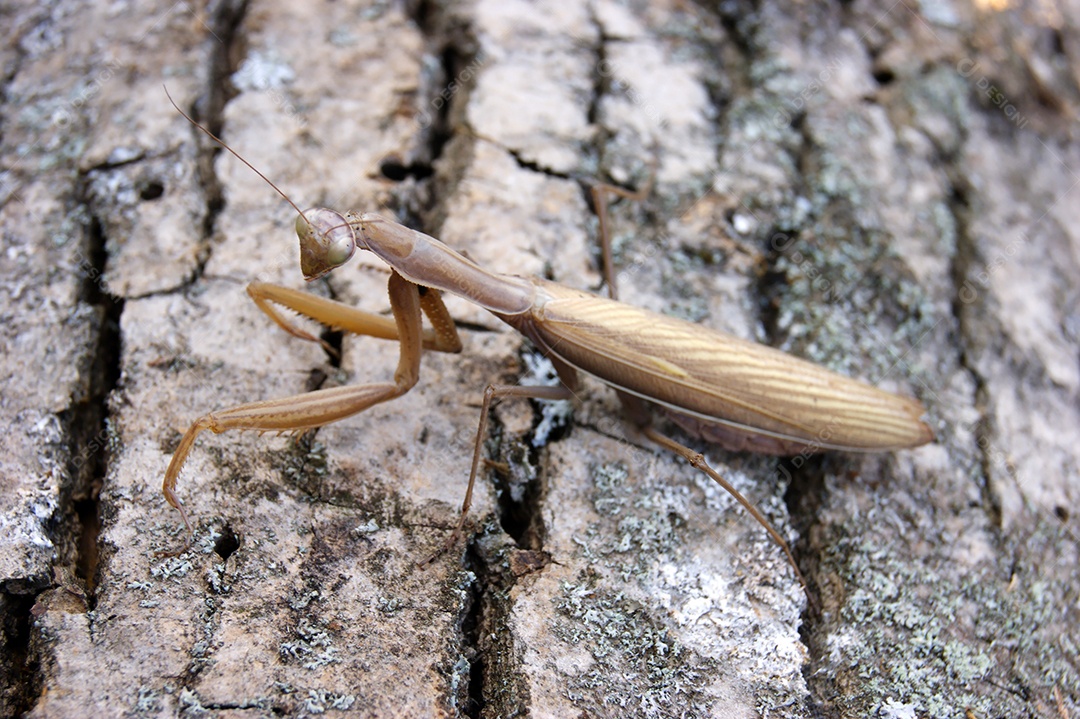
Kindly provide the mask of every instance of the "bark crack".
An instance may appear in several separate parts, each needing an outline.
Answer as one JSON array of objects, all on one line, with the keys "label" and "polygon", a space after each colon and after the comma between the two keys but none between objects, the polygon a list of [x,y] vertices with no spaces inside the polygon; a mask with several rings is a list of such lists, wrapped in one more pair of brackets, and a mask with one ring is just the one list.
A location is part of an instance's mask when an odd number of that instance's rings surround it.
[{"label": "bark crack", "polygon": [[[970,205],[965,188],[954,180],[952,186],[952,193],[948,205],[956,226],[956,249],[952,261],[951,271],[955,293],[951,308],[960,340],[957,350],[957,363],[971,378],[974,388],[972,404],[980,413],[972,432],[976,439],[979,470],[981,504],[992,526],[997,530],[1001,529],[1002,513],[1000,503],[993,493],[990,482],[993,459],[987,450],[992,444],[984,440],[991,431],[989,414],[987,409],[988,390],[985,377],[981,373],[969,353],[969,339],[972,335],[970,314],[973,310],[971,303],[978,298],[972,287],[969,278],[972,268],[979,262],[978,246],[970,231],[968,219]],[[974,294],[970,297],[966,296],[969,291]]]},{"label": "bark crack", "polygon": [[[75,553],[71,559],[77,577],[85,583],[88,610],[93,610],[96,602],[95,590],[99,556],[99,535],[101,526],[99,497],[109,467],[112,432],[108,402],[120,379],[122,338],[120,322],[125,300],[109,293],[103,281],[109,260],[101,220],[92,214],[86,183],[81,186],[79,202],[88,210],[90,221],[85,231],[86,249],[80,267],[83,273],[80,301],[92,307],[95,326],[94,345],[88,358],[84,378],[84,395],[76,398],[61,417],[68,440],[71,460],[69,468],[72,481],[70,509],[77,520],[69,526]],[[57,546],[68,546],[69,540],[58,538]]]},{"label": "bark crack", "polygon": [[[228,79],[236,69],[235,50],[241,35],[239,27],[247,11],[247,0],[226,0],[215,6],[208,22],[212,35],[221,40],[212,44],[207,61],[205,81],[205,93],[201,94],[187,110],[196,121],[205,125],[209,131],[219,136],[223,125],[225,106],[235,93]],[[226,202],[221,182],[214,169],[214,160],[223,149],[197,128],[191,127],[196,146],[196,171],[199,186],[205,192],[206,208],[201,235],[201,245],[195,270],[187,285],[192,284],[203,277],[206,266],[212,254],[211,242],[218,218],[225,207]]]},{"label": "bark crack", "polygon": [[[454,123],[465,115],[459,109],[467,102],[475,75],[474,68],[481,58],[472,29],[439,3],[419,2],[409,7],[410,14],[421,31],[430,56],[439,61],[425,68],[416,102],[421,123],[421,136],[413,157],[402,161],[392,158],[382,163],[381,171],[386,178],[400,182],[394,208],[404,223],[432,235],[437,235],[445,199],[452,194],[464,173],[465,163],[453,158],[444,163],[450,172],[437,174],[432,170],[447,151],[455,130]],[[465,567],[475,575],[459,626],[458,652],[468,665],[454,668],[450,689],[452,700],[467,717],[478,717],[487,713],[505,687],[522,685],[519,663],[513,661],[514,653],[492,644],[491,635],[508,621],[510,608],[497,600],[507,590],[496,580],[502,552],[488,549],[486,535],[469,537],[464,561]],[[507,526],[506,509],[498,502],[496,509],[500,525]],[[498,420],[492,417],[492,432],[498,432]],[[467,673],[467,680],[457,682],[457,677]]]},{"label": "bark crack", "polygon": [[41,695],[44,679],[39,656],[31,644],[34,618],[33,609],[39,593],[28,594],[10,591],[6,587],[0,591],[0,653],[3,657],[0,665],[2,672],[0,682],[0,707],[11,711],[12,716],[24,716],[33,709]]}]

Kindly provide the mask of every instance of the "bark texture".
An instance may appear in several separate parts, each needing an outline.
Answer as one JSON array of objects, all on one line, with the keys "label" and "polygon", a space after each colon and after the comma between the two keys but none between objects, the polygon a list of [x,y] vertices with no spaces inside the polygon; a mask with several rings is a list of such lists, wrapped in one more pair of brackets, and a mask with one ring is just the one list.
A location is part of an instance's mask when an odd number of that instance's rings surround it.
[{"label": "bark texture", "polygon": [[[5,4],[0,127],[0,332],[3,397],[0,401],[0,716],[333,716],[1074,717],[1080,715],[1080,559],[1076,502],[1080,495],[1080,142],[1080,8],[987,3],[575,1],[113,3]],[[166,101],[163,83],[178,103],[222,136],[301,206],[382,211],[441,239],[487,268],[599,288],[591,180],[654,188],[644,203],[616,202],[613,220],[622,299],[764,342],[925,401],[937,442],[897,454],[775,458],[703,451],[791,539],[822,611],[811,612],[781,552],[718,486],[624,428],[611,390],[589,379],[573,412],[509,400],[498,407],[466,541],[422,570],[458,517],[484,384],[537,382],[537,359],[521,339],[477,306],[448,297],[467,347],[461,356],[425,355],[420,384],[403,398],[299,439],[242,433],[200,437],[178,489],[197,526],[191,551],[162,558],[182,542],[179,519],[160,497],[160,478],[188,422],[215,408],[341,384],[390,381],[398,358],[394,342],[338,336],[341,360],[281,332],[249,301],[243,287],[254,279],[301,287],[292,211],[262,179],[201,136]],[[307,289],[386,313],[386,267],[369,255]]]}]

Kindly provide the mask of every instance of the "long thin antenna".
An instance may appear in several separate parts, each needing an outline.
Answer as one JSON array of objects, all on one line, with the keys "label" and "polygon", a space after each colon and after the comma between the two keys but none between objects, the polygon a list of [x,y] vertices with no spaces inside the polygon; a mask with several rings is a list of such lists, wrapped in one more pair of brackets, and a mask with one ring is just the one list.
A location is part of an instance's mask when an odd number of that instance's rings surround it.
[{"label": "long thin antenna", "polygon": [[183,110],[176,103],[171,96],[166,86],[162,85],[170,102],[177,111],[192,124],[233,155],[273,188],[276,192],[292,206],[301,217],[305,217],[303,213],[297,205],[281,190],[261,172],[248,161],[225,143],[207,128],[193,119]]}]

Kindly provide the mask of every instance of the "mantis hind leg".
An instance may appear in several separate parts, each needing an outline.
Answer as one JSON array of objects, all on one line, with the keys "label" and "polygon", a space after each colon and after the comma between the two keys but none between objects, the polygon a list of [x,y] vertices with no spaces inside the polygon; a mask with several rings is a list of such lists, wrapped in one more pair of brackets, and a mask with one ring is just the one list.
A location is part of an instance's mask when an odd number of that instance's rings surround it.
[{"label": "mantis hind leg", "polygon": [[[715,481],[744,507],[784,552],[811,606],[815,604],[806,581],[787,542],[756,507],[720,474],[709,465],[702,454],[668,437],[652,427],[652,420],[650,408],[640,398],[622,392],[618,392],[627,420],[633,424],[652,442],[680,456]],[[649,180],[640,190],[633,191],[609,184],[599,183],[592,187],[593,205],[599,221],[599,238],[603,261],[603,272],[611,299],[618,300],[617,281],[613,263],[608,215],[608,195],[614,195],[634,201],[641,201],[650,193],[655,173],[655,165]],[[731,431],[731,442],[741,441],[755,448],[759,445],[781,454],[789,453],[790,446],[776,443],[769,438],[761,440]],[[714,433],[718,434],[723,430],[715,428]]]},{"label": "mantis hind leg", "polygon": [[651,414],[647,406],[639,398],[622,392],[618,392],[628,419],[652,442],[680,456],[692,466],[704,473],[716,482],[736,500],[766,531],[777,545],[782,549],[798,580],[811,607],[816,607],[807,582],[798,565],[793,553],[785,540],[755,505],[751,502],[720,474],[710,466],[702,454],[666,436],[651,426]]}]

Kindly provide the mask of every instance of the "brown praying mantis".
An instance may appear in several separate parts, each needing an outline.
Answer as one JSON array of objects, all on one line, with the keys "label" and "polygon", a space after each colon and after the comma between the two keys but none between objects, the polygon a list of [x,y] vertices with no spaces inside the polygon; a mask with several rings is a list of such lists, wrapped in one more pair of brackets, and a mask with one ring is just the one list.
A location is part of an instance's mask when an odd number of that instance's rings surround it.
[{"label": "brown praying mantis", "polygon": [[[783,550],[803,587],[807,586],[788,545],[757,508],[707,463],[702,455],[652,428],[650,406],[657,408],[690,433],[729,449],[786,455],[822,450],[887,451],[918,446],[933,440],[921,403],[843,376],[773,348],[616,301],[605,219],[605,193],[634,194],[602,184],[593,188],[611,300],[542,279],[503,275],[483,268],[436,239],[374,214],[315,209],[305,212],[241,156],[177,107],[181,114],[264,179],[296,210],[301,270],[310,282],[346,263],[358,249],[370,251],[391,266],[388,288],[393,319],[333,301],[271,284],[252,282],[247,289],[254,302],[287,332],[304,340],[320,340],[288,322],[273,305],[280,305],[326,325],[352,333],[397,341],[401,349],[393,382],[334,387],[291,397],[254,402],[208,413],[193,422],[175,451],[164,477],[163,492],[169,504],[181,512],[189,543],[193,528],[175,491],[176,481],[198,434],[204,430],[301,431],[330,424],[407,393],[417,382],[424,350],[457,353],[463,348],[455,325],[440,296],[445,291],[475,302],[531,340],[552,362],[562,383],[558,386],[488,385],[483,396],[470,473],[458,525],[446,542],[448,547],[461,535],[471,503],[492,402],[498,398],[571,399],[578,385],[578,372],[588,373],[615,389],[630,422],[648,439],[672,451],[719,483],[760,523]],[[422,327],[426,315],[432,328]]]}]

